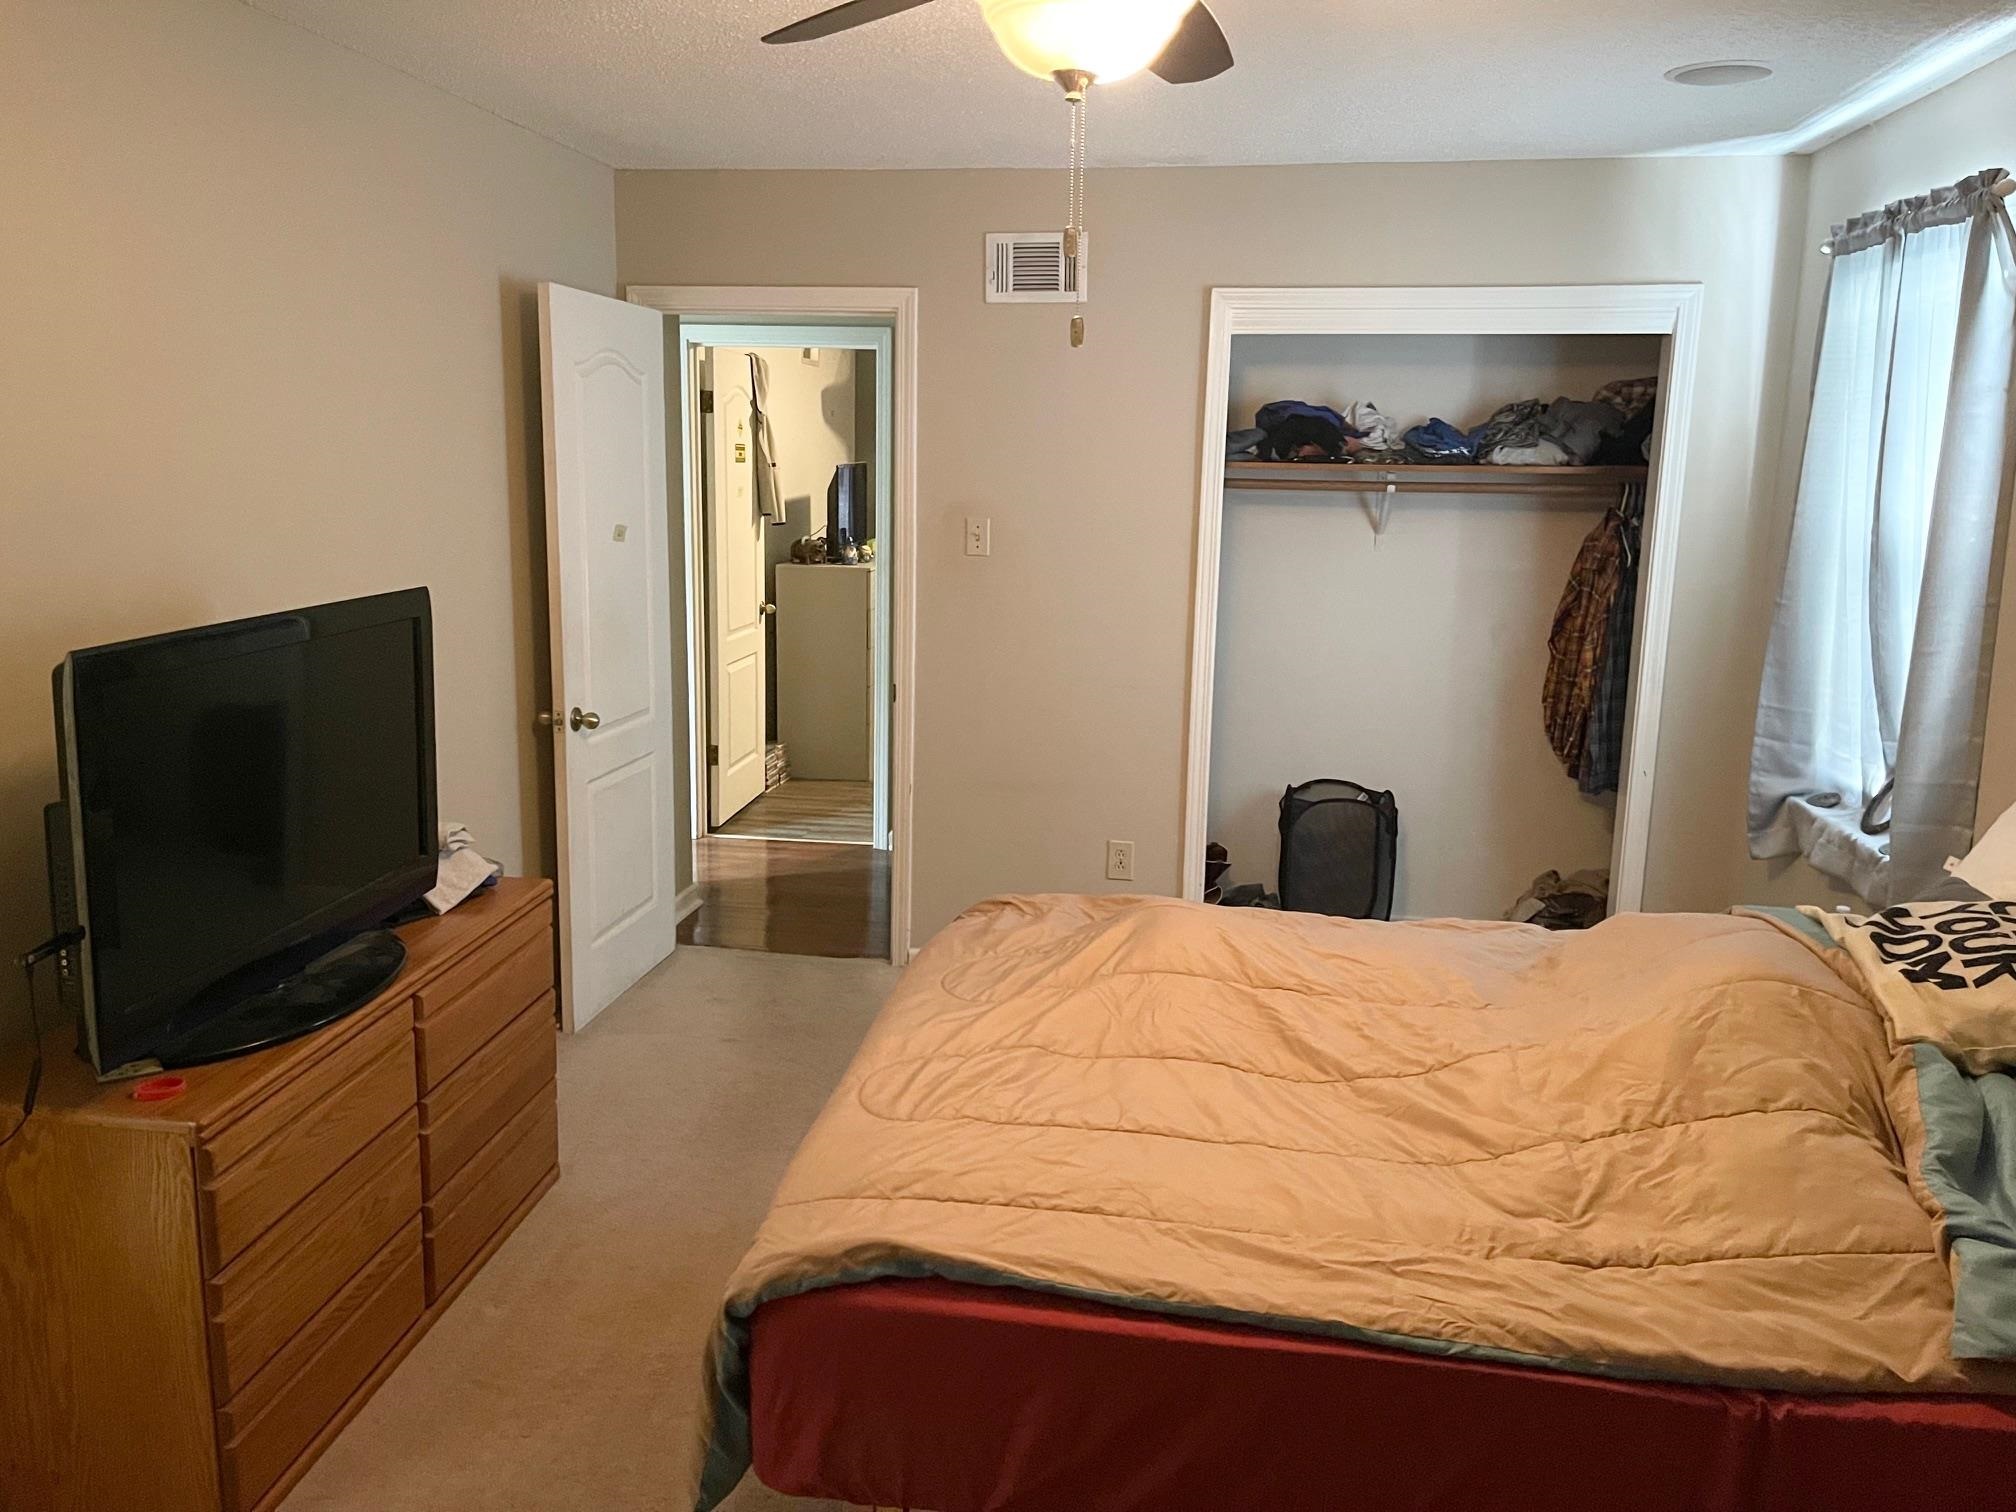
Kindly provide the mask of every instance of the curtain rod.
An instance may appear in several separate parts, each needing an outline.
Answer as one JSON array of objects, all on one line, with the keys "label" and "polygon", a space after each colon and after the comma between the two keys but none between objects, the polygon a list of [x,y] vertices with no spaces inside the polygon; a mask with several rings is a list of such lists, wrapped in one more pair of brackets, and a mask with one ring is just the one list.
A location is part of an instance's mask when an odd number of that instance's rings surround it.
[{"label": "curtain rod", "polygon": [[[2016,193],[2016,178],[2006,177],[1989,187],[1988,192],[1998,197],[2007,198]],[[1822,255],[1833,256],[1833,243],[1831,239],[1821,243],[1818,250]]]}]

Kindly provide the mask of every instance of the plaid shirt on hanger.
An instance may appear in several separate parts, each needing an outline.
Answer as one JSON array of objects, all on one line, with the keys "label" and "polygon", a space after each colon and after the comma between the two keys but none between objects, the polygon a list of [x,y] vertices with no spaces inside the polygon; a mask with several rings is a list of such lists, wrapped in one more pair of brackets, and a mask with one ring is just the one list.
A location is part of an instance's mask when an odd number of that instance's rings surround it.
[{"label": "plaid shirt on hanger", "polygon": [[1620,512],[1613,507],[1583,541],[1555,614],[1549,638],[1549,659],[1543,689],[1543,715],[1550,744],[1570,775],[1580,777],[1587,745],[1592,711],[1597,699],[1608,641],[1611,613],[1625,565]]},{"label": "plaid shirt on hanger", "polygon": [[1635,612],[1644,488],[1634,485],[1623,499],[1620,525],[1621,565],[1618,582],[1608,618],[1604,651],[1591,704],[1587,736],[1581,765],[1576,774],[1581,793],[1591,796],[1620,789],[1635,629]]}]

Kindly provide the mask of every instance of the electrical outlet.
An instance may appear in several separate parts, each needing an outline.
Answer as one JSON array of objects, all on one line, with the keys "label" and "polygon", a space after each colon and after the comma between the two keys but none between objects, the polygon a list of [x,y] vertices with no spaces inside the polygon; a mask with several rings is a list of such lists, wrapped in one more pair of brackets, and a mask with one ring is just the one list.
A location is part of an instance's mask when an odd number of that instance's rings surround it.
[{"label": "electrical outlet", "polygon": [[991,520],[986,517],[967,517],[965,521],[965,554],[969,556],[985,557],[991,555]]},{"label": "electrical outlet", "polygon": [[1134,880],[1134,843],[1130,840],[1109,840],[1106,845],[1106,875],[1109,880],[1130,881]]}]

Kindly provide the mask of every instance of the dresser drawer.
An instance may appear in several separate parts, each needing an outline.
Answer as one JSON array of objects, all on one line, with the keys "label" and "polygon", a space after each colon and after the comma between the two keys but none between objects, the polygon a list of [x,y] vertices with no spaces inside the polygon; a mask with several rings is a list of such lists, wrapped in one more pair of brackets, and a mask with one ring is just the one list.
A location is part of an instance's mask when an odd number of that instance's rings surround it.
[{"label": "dresser drawer", "polygon": [[366,1264],[217,1416],[224,1512],[247,1512],[308,1447],[367,1380],[375,1368],[419,1320],[424,1306],[420,1224],[414,1219]]},{"label": "dresser drawer", "polygon": [[[199,1175],[208,1181],[247,1156],[278,1133],[286,1131],[403,1034],[410,1035],[414,1014],[414,1000],[407,998],[384,1010],[364,1009],[355,1017],[369,1020],[368,1025],[276,1088],[243,1114],[216,1131],[204,1135],[199,1150]],[[350,1026],[348,1021],[317,1033],[328,1036]]]},{"label": "dresser drawer", "polygon": [[535,1001],[555,989],[554,936],[548,914],[542,909],[421,990],[418,995],[417,1034],[420,1087],[424,1092],[438,1085],[476,1050]]},{"label": "dresser drawer", "polygon": [[410,1010],[402,1008],[300,1078],[317,1083],[313,1097],[296,1097],[292,1086],[283,1099],[290,1115],[261,1142],[224,1163],[217,1149],[208,1145],[199,1151],[201,1229],[206,1269],[212,1275],[230,1263],[253,1241],[411,1107],[415,1100]]},{"label": "dresser drawer", "polygon": [[556,1166],[558,1154],[556,1089],[550,1081],[471,1158],[455,1178],[424,1204],[429,1303],[438,1299],[542,1178]]},{"label": "dresser drawer", "polygon": [[422,1197],[417,1114],[409,1109],[205,1285],[216,1401],[226,1402],[419,1211]]},{"label": "dresser drawer", "polygon": [[553,1015],[554,996],[550,991],[518,1016],[448,1078],[423,1097],[421,1109],[421,1143],[427,1193],[437,1193],[497,1131],[543,1087],[554,1080],[556,1063],[556,1033]]}]

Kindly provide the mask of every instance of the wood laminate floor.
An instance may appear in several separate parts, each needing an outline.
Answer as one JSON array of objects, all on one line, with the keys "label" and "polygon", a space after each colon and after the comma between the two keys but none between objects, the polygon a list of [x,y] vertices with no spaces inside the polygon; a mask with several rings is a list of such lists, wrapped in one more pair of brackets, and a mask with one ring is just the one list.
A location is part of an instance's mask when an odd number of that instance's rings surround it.
[{"label": "wood laminate floor", "polygon": [[889,948],[889,852],[861,844],[707,837],[695,841],[695,874],[702,896],[701,907],[680,926],[679,939],[687,943],[796,955],[887,959]]},{"label": "wood laminate floor", "polygon": [[717,835],[751,838],[872,844],[872,785],[868,782],[790,779],[763,794],[714,830]]}]

